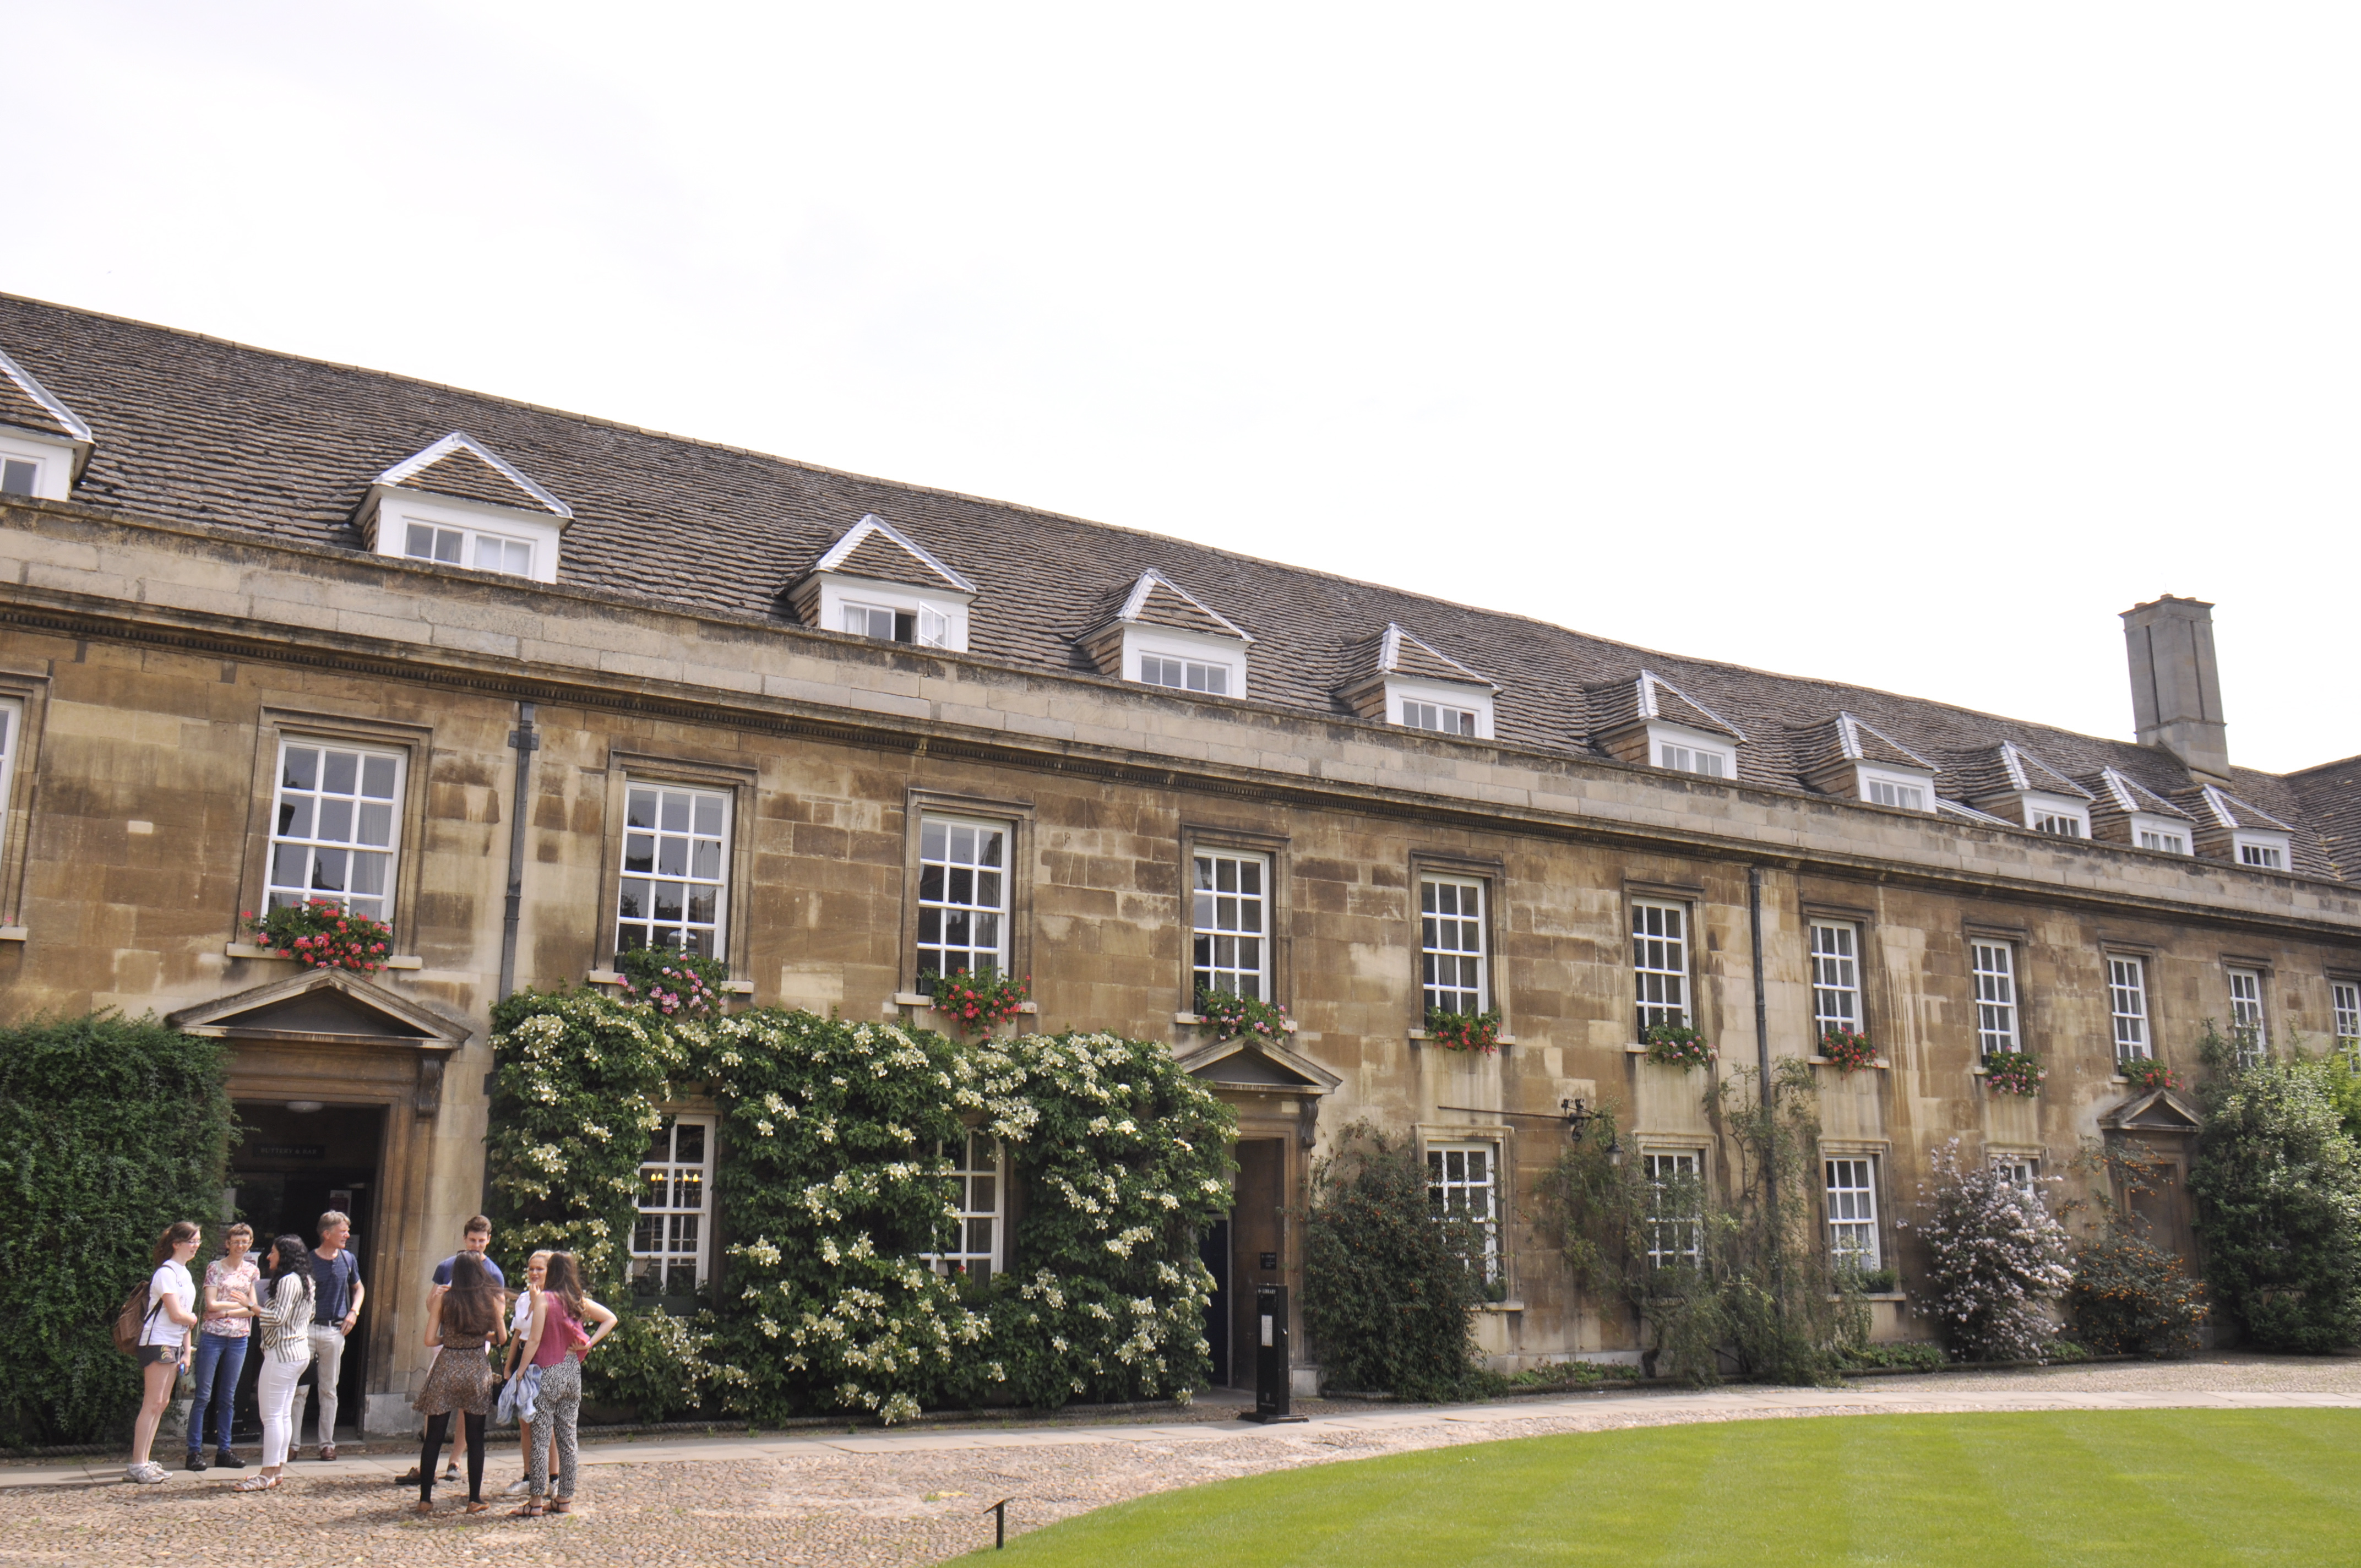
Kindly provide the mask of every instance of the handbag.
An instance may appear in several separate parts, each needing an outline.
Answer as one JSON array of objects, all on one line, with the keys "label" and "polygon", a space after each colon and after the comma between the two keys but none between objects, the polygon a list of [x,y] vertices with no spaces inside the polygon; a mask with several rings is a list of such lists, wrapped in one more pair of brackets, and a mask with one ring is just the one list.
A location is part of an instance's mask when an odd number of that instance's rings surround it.
[{"label": "handbag", "polygon": [[528,1365],[503,1385],[495,1409],[495,1424],[504,1425],[513,1420],[529,1421],[533,1420],[544,1367]]}]

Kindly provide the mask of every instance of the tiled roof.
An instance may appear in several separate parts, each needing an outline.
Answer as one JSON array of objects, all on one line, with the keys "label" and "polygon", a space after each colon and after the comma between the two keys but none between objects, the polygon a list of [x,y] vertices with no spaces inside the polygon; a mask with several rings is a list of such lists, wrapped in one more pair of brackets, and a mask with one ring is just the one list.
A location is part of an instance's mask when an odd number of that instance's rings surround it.
[{"label": "tiled roof", "polygon": [[1843,763],[1861,762],[1939,774],[1938,765],[1896,741],[1848,710],[1839,710],[1822,721],[1792,729],[1789,732],[1796,774],[1806,779]]},{"label": "tiled roof", "polygon": [[1339,694],[1356,692],[1389,676],[1496,690],[1494,682],[1438,651],[1396,624],[1389,621],[1382,630],[1345,648],[1339,662],[1343,678]]},{"label": "tiled roof", "polygon": [[571,509],[495,452],[455,431],[377,476],[379,483],[456,497],[496,506],[544,512],[564,519],[571,519]]},{"label": "tiled roof", "polygon": [[2112,816],[2127,817],[2136,812],[2194,822],[2193,817],[2180,806],[2114,768],[2105,768],[2093,776],[2093,817]]},{"label": "tiled roof", "polygon": [[2291,825],[2215,785],[2200,785],[2180,796],[2192,805],[2192,816],[2201,824],[2229,829],[2293,833]]},{"label": "tiled roof", "polygon": [[2038,756],[2013,741],[2003,740],[1995,745],[1949,754],[1945,762],[1944,792],[1964,801],[1981,801],[2033,792],[2092,800],[2091,791],[2045,763]]},{"label": "tiled roof", "polygon": [[818,555],[809,569],[811,573],[837,572],[854,576],[937,589],[947,587],[961,592],[974,593],[974,586],[891,524],[873,515],[866,515]]},{"label": "tiled roof", "polygon": [[1159,572],[1152,569],[1143,572],[1122,594],[1120,601],[1101,623],[1118,622],[1158,626],[1252,642],[1257,640]]},{"label": "tiled roof", "polygon": [[2328,858],[2342,880],[2361,884],[2361,756],[2356,756],[2286,776],[2302,817],[2320,837]]},{"label": "tiled roof", "polygon": [[88,426],[0,346],[0,423],[84,443],[93,439]]},{"label": "tiled roof", "polygon": [[1651,670],[1642,669],[1628,679],[1595,685],[1587,688],[1589,718],[1594,733],[1605,733],[1641,723],[1653,721],[1725,736],[1742,744],[1747,739],[1741,730]]},{"label": "tiled roof", "polygon": [[[1174,589],[1157,608],[1225,636],[1252,632],[1252,700],[1325,715],[1344,715],[1346,659],[1389,621],[1498,683],[1494,732],[1500,745],[1596,757],[1587,691],[1652,674],[1758,743],[1739,747],[1739,781],[1791,789],[1847,731],[1863,761],[1930,771],[1927,759],[2016,741],[2065,776],[2089,778],[2110,767],[2161,795],[2180,795],[2196,782],[2169,752],[1894,694],[1636,648],[1535,620],[1051,512],[863,477],[386,374],[280,355],[152,325],[0,295],[0,347],[93,429],[96,447],[74,495],[93,507],[323,546],[361,549],[354,520],[375,476],[450,432],[463,429],[572,506],[558,580],[693,609],[794,623],[783,592],[861,518],[876,515],[976,587],[968,645],[975,655],[1039,671],[1090,674],[1101,666],[1082,641],[1137,596],[1149,574]],[[2310,802],[2342,786],[2334,777],[2298,793],[2280,776],[2236,769],[2234,793],[2262,813],[2307,825],[2294,835],[2294,871],[2333,876]]]}]

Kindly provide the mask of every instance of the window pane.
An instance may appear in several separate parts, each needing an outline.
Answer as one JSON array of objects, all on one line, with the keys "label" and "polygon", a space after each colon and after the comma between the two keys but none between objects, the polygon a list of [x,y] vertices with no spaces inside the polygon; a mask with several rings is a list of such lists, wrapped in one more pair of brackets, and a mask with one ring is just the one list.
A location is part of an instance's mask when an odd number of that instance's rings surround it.
[{"label": "window pane", "polygon": [[423,559],[432,559],[434,552],[434,532],[431,527],[415,523],[407,525],[405,553],[408,556]]}]

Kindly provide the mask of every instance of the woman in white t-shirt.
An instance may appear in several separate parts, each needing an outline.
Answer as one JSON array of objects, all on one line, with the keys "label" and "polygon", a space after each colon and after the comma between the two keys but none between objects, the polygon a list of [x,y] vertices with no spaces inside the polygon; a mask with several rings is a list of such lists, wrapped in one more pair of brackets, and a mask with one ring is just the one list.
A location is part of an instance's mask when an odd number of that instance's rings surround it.
[{"label": "woman in white t-shirt", "polygon": [[200,1246],[202,1233],[196,1223],[176,1222],[160,1235],[154,1252],[155,1267],[148,1286],[148,1304],[137,1350],[144,1383],[144,1399],[135,1425],[133,1450],[126,1478],[140,1484],[160,1484],[168,1474],[149,1458],[153,1439],[180,1375],[190,1360],[192,1345],[190,1332],[198,1322],[196,1289],[187,1266]]}]

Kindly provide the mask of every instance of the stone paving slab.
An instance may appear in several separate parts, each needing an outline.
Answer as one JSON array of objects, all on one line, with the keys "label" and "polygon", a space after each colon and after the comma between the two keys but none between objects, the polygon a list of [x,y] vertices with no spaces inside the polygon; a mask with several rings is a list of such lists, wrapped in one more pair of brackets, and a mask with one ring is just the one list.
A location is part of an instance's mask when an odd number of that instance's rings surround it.
[{"label": "stone paving slab", "polygon": [[[988,1503],[1008,1496],[1012,1534],[1129,1497],[1217,1479],[1413,1450],[1520,1437],[1681,1422],[1852,1414],[1985,1410],[2309,1408],[2361,1409],[2361,1359],[2342,1358],[2306,1368],[2256,1363],[2050,1371],[2024,1376],[1888,1379],[1869,1389],[1744,1388],[1542,1398],[1451,1408],[1381,1406],[1269,1428],[1236,1420],[1074,1427],[826,1432],[613,1442],[585,1448],[577,1513],[533,1521],[458,1512],[458,1494],[444,1488],[431,1519],[409,1512],[415,1493],[390,1485],[410,1461],[391,1455],[298,1463],[277,1493],[238,1496],[218,1470],[147,1488],[122,1483],[119,1464],[0,1466],[0,1564],[171,1563],[181,1568],[195,1542],[235,1540],[241,1568],[305,1568],[329,1562],[413,1568],[497,1559],[504,1568],[552,1563],[723,1564],[770,1563],[849,1568],[916,1568],[991,1542]],[[501,1489],[520,1470],[513,1438],[494,1444],[487,1490]]]}]

